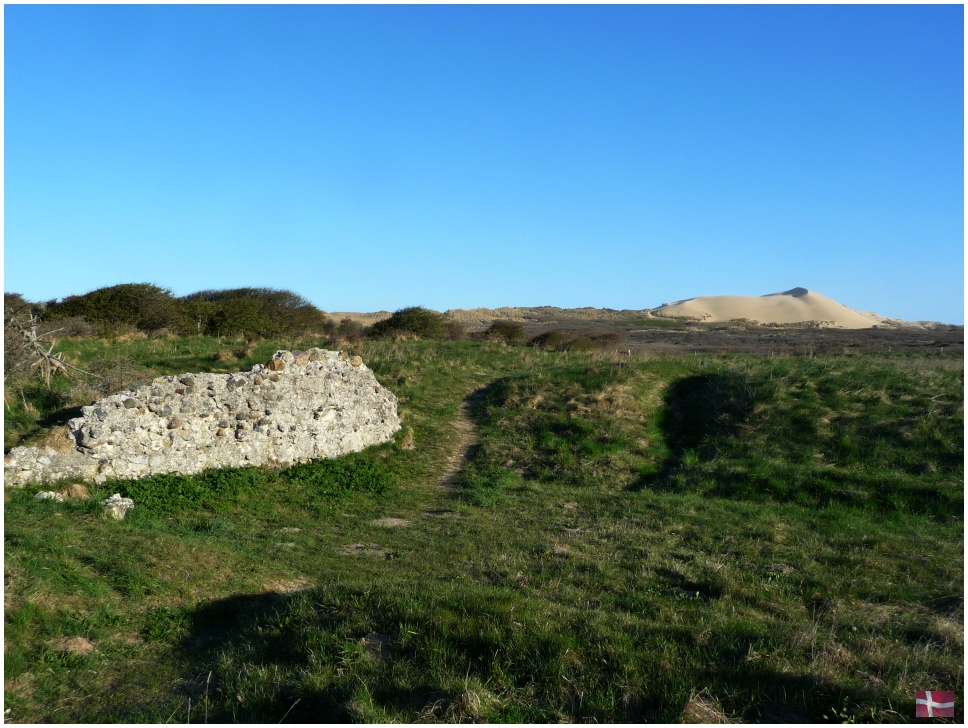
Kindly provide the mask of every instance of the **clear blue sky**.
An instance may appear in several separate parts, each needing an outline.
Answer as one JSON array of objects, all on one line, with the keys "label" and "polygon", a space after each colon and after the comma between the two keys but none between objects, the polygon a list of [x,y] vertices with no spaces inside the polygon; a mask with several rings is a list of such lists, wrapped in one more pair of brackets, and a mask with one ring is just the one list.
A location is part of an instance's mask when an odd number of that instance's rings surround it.
[{"label": "clear blue sky", "polygon": [[549,305],[642,308],[697,295],[762,295],[802,285],[854,308],[894,317],[964,323],[964,148],[963,7],[950,6],[615,6],[611,7],[5,6],[5,289],[42,301],[124,282],[154,282],[182,295],[205,288],[264,286],[294,290],[328,311]]}]

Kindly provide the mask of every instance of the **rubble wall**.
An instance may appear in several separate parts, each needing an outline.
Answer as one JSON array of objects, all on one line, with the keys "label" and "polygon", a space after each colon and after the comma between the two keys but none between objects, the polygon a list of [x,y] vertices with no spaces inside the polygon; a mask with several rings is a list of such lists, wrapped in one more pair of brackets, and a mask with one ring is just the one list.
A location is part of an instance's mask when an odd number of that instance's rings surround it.
[{"label": "rubble wall", "polygon": [[5,458],[4,485],[21,485],[28,482],[52,482],[70,477],[101,482],[109,478],[133,479],[161,473],[191,474],[213,468],[271,465],[284,467],[299,461],[335,457],[388,441],[400,428],[396,397],[381,385],[361,360],[339,352],[311,349],[306,352],[278,351],[268,363],[237,374],[192,374],[155,378],[150,384],[116,394],[82,408],[82,416],[67,422],[73,446],[66,452],[34,447],[13,448]]}]

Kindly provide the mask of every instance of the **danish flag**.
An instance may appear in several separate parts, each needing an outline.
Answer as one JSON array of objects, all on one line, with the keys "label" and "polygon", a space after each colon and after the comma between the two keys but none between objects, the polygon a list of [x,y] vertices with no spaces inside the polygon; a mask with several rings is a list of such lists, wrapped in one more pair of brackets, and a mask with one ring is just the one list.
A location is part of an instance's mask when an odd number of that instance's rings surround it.
[{"label": "danish flag", "polygon": [[916,717],[954,717],[954,691],[916,691]]}]

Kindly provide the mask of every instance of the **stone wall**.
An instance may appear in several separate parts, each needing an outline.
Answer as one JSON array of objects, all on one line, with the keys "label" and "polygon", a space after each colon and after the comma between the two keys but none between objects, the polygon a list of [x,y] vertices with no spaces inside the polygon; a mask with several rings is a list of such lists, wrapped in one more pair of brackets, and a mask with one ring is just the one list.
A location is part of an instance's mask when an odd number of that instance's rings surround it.
[{"label": "stone wall", "polygon": [[190,474],[211,468],[268,465],[285,467],[294,462],[335,457],[388,441],[400,428],[395,396],[381,385],[359,357],[349,358],[345,353],[312,349],[306,352],[278,351],[268,363],[237,374],[193,374],[155,378],[151,384],[107,397],[81,409],[83,415],[67,422],[72,446],[66,452],[30,447],[14,448],[5,458],[4,485],[21,485],[28,482],[52,482],[66,478],[90,479],[100,483],[109,478],[137,478],[160,473]]}]

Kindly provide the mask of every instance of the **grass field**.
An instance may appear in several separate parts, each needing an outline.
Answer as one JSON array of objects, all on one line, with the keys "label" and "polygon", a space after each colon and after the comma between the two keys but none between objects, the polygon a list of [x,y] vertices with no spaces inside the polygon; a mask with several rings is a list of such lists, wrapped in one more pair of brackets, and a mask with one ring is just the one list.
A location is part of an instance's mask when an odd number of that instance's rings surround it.
[{"label": "grass field", "polygon": [[[956,355],[767,358],[748,356],[621,356],[552,352],[486,342],[366,342],[354,350],[399,397],[404,429],[413,428],[414,451],[392,442],[334,462],[91,485],[94,500],[58,503],[33,500],[39,486],[7,490],[5,507],[5,707],[7,720],[29,722],[414,722],[676,722],[683,719],[779,722],[910,722],[918,689],[956,690],[956,720],[963,720],[963,360]],[[131,381],[160,374],[243,369],[293,342],[266,342],[252,348],[199,338],[66,342],[60,348],[81,367],[106,356],[127,364],[110,369]],[[37,442],[85,397],[84,387],[6,392],[5,445]],[[138,503],[123,522],[106,519],[96,501],[119,491]],[[64,639],[82,636],[96,647],[85,655],[63,650]],[[454,427],[467,400],[472,428]]]}]

